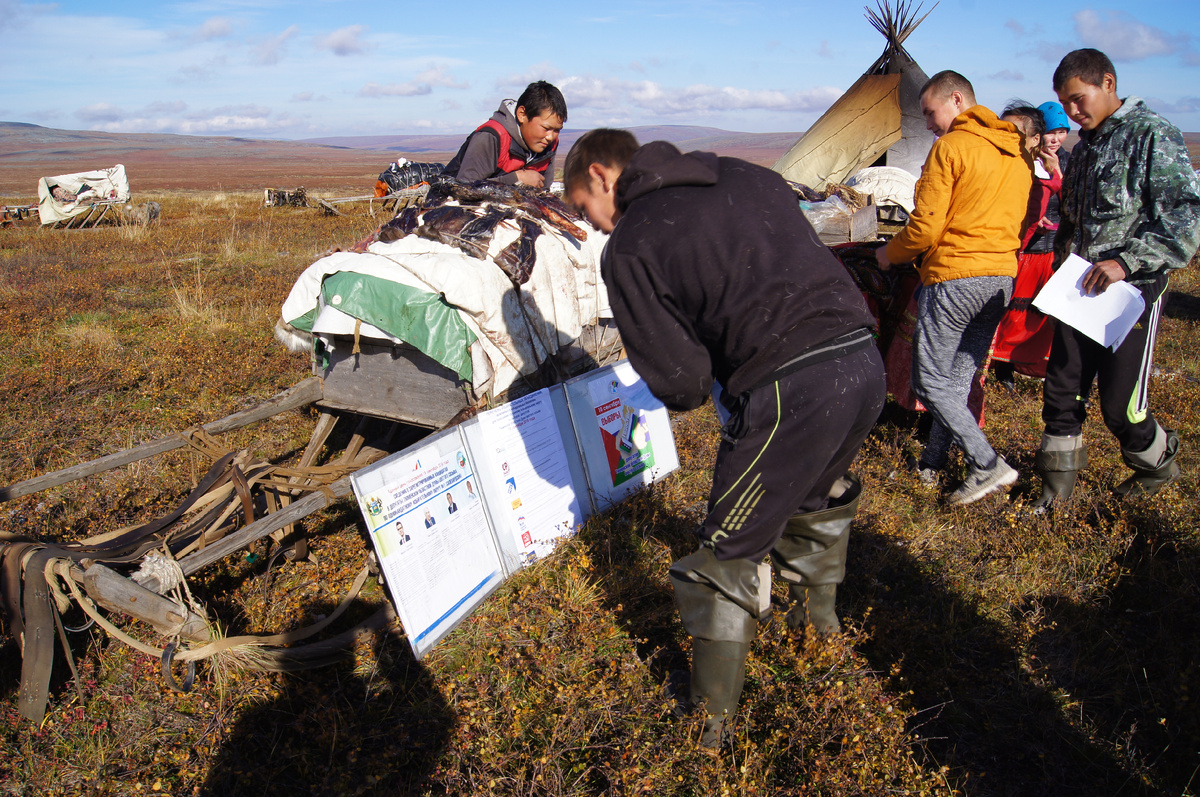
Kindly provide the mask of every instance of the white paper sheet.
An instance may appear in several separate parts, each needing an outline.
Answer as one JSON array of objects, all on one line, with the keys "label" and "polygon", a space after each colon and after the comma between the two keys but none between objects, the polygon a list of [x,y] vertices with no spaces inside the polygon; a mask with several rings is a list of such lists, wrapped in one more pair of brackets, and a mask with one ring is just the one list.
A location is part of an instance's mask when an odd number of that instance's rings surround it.
[{"label": "white paper sheet", "polygon": [[1083,277],[1093,264],[1073,253],[1063,263],[1034,299],[1033,306],[1084,334],[1101,344],[1115,351],[1136,323],[1144,309],[1144,299],[1137,289],[1123,281],[1110,284],[1104,292],[1097,295],[1085,293],[1082,288]]},{"label": "white paper sheet", "polygon": [[573,532],[584,519],[575,492],[564,446],[548,390],[543,389],[478,415],[486,446],[482,454],[476,449],[481,477],[486,478],[498,535],[510,534],[522,567],[551,553],[559,538]]}]

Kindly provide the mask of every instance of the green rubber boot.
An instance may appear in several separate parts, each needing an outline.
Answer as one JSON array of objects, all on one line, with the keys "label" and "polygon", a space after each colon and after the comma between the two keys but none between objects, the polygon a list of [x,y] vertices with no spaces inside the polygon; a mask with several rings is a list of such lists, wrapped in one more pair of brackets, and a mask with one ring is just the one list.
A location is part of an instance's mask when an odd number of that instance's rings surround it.
[{"label": "green rubber boot", "polygon": [[714,753],[728,736],[745,678],[745,662],[750,646],[756,635],[762,600],[758,563],[742,559],[718,560],[712,548],[702,545],[697,551],[673,563],[669,572],[683,626],[693,638],[693,653],[688,704],[679,707],[684,714],[703,704],[705,708],[704,728],[700,742],[704,749]]},{"label": "green rubber boot", "polygon": [[1175,431],[1158,426],[1155,438],[1150,447],[1143,452],[1130,452],[1122,449],[1122,458],[1126,465],[1134,470],[1133,474],[1114,488],[1114,492],[1122,496],[1134,494],[1153,495],[1181,475],[1181,468],[1176,460],[1180,447],[1180,439]]},{"label": "green rubber boot", "polygon": [[817,634],[835,633],[841,629],[835,608],[837,585],[844,580],[849,531],[861,496],[861,483],[850,473],[835,483],[827,509],[816,512],[795,514],[789,519],[783,535],[771,553],[772,566],[789,584],[789,594],[796,603],[787,615],[788,626],[797,629],[812,625]]},{"label": "green rubber boot", "polygon": [[1046,512],[1056,503],[1060,505],[1069,499],[1074,489],[1079,472],[1088,464],[1087,448],[1081,436],[1057,436],[1044,434],[1041,448],[1035,456],[1035,466],[1042,476],[1043,481],[1042,494],[1033,505],[1035,513],[1040,514]]},{"label": "green rubber boot", "polygon": [[695,707],[704,706],[705,717],[700,746],[712,751],[718,749],[732,731],[732,719],[736,711],[745,680],[745,663],[750,646],[749,642],[707,640],[695,638],[693,642],[690,694],[691,703]]},{"label": "green rubber boot", "polygon": [[837,585],[833,584],[806,587],[795,584],[789,584],[789,593],[794,602],[793,607],[786,613],[786,620],[789,627],[796,630],[802,630],[810,624],[818,634],[828,634],[840,632],[841,628],[835,609]]}]

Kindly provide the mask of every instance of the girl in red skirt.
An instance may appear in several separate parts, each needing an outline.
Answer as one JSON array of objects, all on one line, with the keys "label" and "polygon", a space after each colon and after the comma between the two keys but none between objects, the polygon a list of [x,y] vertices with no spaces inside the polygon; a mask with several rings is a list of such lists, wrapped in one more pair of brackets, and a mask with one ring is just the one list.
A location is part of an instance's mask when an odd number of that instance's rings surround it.
[{"label": "girl in red skirt", "polygon": [[1045,376],[1055,321],[1032,307],[1032,301],[1052,274],[1054,234],[1058,226],[1058,200],[1068,153],[1060,148],[1070,122],[1058,103],[1046,103],[1038,108],[1019,102],[1008,105],[1001,118],[1015,124],[1025,134],[1027,147],[1034,156],[1034,178],[1022,247],[1018,255],[1018,271],[1010,304],[998,327],[994,342],[992,361],[996,378],[1009,389],[1014,389],[1013,372],[1037,378]]}]

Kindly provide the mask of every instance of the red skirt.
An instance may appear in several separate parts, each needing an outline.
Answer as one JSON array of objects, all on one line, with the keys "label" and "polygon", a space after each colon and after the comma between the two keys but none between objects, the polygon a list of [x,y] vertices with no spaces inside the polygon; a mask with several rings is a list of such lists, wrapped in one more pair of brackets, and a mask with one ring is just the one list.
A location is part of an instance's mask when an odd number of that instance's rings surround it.
[{"label": "red skirt", "polygon": [[1032,306],[1033,300],[1052,275],[1053,253],[1020,253],[1018,257],[1018,273],[1015,280],[1012,299],[998,327],[993,346],[993,360],[1010,362],[1015,372],[1044,379],[1054,331],[1054,319],[1045,315]]}]

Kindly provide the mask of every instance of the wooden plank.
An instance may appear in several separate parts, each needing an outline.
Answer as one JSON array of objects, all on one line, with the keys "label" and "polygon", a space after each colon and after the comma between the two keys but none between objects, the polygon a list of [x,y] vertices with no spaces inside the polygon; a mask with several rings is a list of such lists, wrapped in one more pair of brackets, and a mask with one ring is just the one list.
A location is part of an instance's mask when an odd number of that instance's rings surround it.
[{"label": "wooden plank", "polygon": [[849,240],[853,242],[872,241],[876,239],[878,228],[878,218],[877,207],[872,204],[868,204],[854,213],[850,218],[849,233]]},{"label": "wooden plank", "polygon": [[[151,457],[187,445],[182,435],[173,435],[144,443],[133,448],[111,454],[89,462],[0,488],[0,502],[27,495]],[[320,399],[322,395],[321,379],[313,377],[305,380],[259,405],[201,426],[202,431],[213,434],[234,430],[292,409],[303,407]]]},{"label": "wooden plank", "polygon": [[360,339],[360,354],[352,354],[353,339],[346,336],[335,336],[335,349],[329,352],[328,367],[316,366],[324,381],[324,391],[318,406],[356,412],[431,428],[441,428],[469,404],[457,374],[408,344],[387,344]]},{"label": "wooden plank", "polygon": [[343,477],[328,486],[327,491],[314,492],[279,511],[271,514],[183,558],[179,563],[186,576],[210,564],[249,545],[254,542],[319,510],[352,493],[350,477]]},{"label": "wooden plank", "polygon": [[178,634],[195,642],[209,642],[212,638],[211,630],[206,620],[193,612],[181,609],[176,603],[148,589],[100,564],[91,564],[76,580],[80,582],[91,599],[101,607],[126,614],[149,624],[160,634],[170,637]]}]

